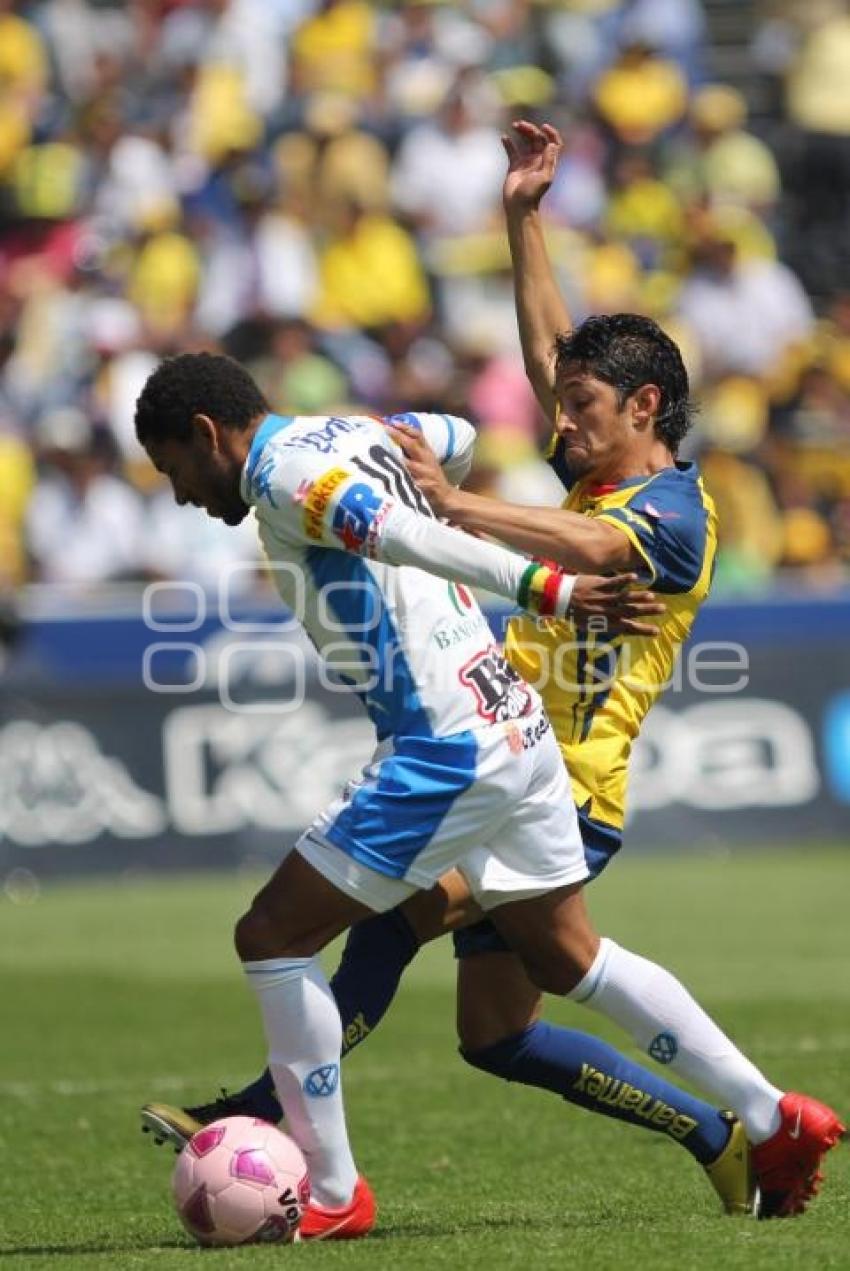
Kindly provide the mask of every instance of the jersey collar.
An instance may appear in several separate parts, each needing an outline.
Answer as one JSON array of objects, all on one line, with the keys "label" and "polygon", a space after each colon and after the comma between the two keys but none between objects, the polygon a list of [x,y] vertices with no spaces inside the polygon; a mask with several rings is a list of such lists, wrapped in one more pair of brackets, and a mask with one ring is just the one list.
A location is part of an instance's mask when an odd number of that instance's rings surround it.
[{"label": "jersey collar", "polygon": [[270,413],[263,420],[254,435],[243,470],[243,495],[250,490],[254,475],[261,455],[266,445],[276,433],[294,422],[295,416],[281,416]]},{"label": "jersey collar", "polygon": [[[601,498],[616,491],[642,485],[654,479],[671,468],[665,468],[656,473],[627,478],[617,483],[600,483],[589,485],[585,488],[585,493],[589,498],[596,499]],[[671,466],[679,472],[687,475],[691,473],[695,467],[692,461],[677,461]]]}]

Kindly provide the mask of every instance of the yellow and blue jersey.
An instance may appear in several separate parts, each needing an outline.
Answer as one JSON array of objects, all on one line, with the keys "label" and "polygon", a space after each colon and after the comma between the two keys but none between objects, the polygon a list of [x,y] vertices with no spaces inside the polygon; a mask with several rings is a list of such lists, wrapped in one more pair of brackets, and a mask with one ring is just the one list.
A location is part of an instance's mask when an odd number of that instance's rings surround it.
[{"label": "yellow and blue jersey", "polygon": [[568,621],[521,616],[510,620],[504,645],[509,662],[541,693],[570,775],[574,794],[585,827],[596,830],[602,856],[616,849],[624,820],[628,764],[632,746],[646,714],[671,677],[677,654],[709,589],[716,547],[716,512],[694,463],[679,462],[653,475],[627,479],[614,486],[597,486],[582,480],[571,488],[563,507],[615,526],[625,534],[643,561],[641,576],[665,602],[665,613],[652,620],[661,628],[657,636],[609,635],[589,629],[579,629]]}]

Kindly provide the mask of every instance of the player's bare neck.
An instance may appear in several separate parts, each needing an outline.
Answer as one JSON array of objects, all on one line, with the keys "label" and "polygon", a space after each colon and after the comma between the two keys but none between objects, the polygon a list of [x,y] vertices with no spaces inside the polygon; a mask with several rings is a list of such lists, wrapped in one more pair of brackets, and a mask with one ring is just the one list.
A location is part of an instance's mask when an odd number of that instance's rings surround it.
[{"label": "player's bare neck", "polygon": [[268,416],[264,413],[252,419],[244,429],[229,429],[226,441],[231,457],[237,466],[241,468],[248,456],[255,435],[260,426]]}]

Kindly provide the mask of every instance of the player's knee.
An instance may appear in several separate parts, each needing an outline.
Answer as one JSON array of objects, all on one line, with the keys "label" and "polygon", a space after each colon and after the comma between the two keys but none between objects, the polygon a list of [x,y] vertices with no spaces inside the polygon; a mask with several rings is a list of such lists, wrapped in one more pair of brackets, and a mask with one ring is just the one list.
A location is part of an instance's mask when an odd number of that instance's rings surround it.
[{"label": "player's knee", "polygon": [[472,1046],[462,1043],[459,1049],[460,1056],[472,1067],[509,1081],[516,1080],[516,1065],[522,1054],[528,1029],[485,1045]]},{"label": "player's knee", "polygon": [[237,954],[242,961],[249,961],[258,960],[268,955],[256,952],[261,943],[258,916],[253,908],[246,912],[237,920],[234,930],[234,943]]},{"label": "player's knee", "polygon": [[255,961],[296,955],[289,950],[288,934],[273,919],[263,904],[255,901],[251,908],[238,919],[234,931],[234,942],[237,954],[242,962]]},{"label": "player's knee", "polygon": [[576,960],[560,953],[544,959],[524,960],[525,969],[529,978],[536,987],[543,992],[558,996],[566,996],[580,981],[584,973]]}]

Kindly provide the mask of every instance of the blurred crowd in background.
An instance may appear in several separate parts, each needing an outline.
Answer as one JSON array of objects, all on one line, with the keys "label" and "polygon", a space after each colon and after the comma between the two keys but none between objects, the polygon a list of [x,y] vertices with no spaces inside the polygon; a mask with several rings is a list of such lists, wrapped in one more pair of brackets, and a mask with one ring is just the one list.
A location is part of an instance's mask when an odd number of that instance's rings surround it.
[{"label": "blurred crowd in background", "polygon": [[846,584],[850,563],[850,11],[836,0],[467,0],[461,3],[341,0],[0,0],[0,590],[32,581],[76,584],[163,578],[213,580],[223,564],[256,553],[250,524],[236,535],[192,508],[177,508],[134,441],[133,401],[159,357],[185,350],[220,349],[246,363],[279,413],[436,409],[467,415],[480,430],[475,488],[524,503],[558,501],[562,491],[539,457],[546,435],[519,357],[500,197],[506,162],[499,138],[511,118],[550,119],[565,135],[565,155],[545,209],[558,277],[575,315],[632,309],[657,318],[683,347],[700,412],[684,455],[699,458],[722,519],[716,590],[750,596],[784,577],[822,589]]}]

